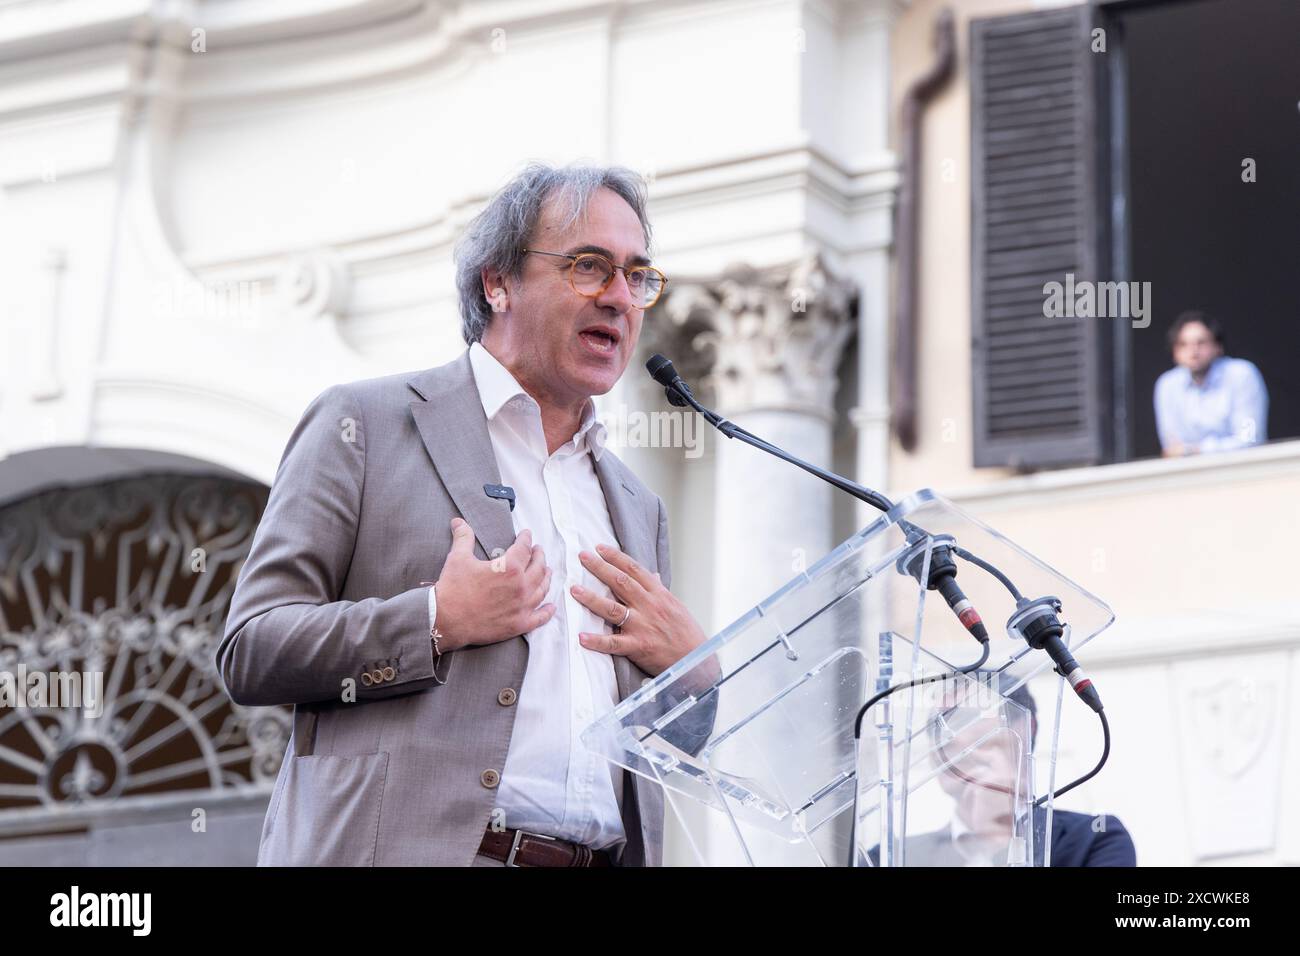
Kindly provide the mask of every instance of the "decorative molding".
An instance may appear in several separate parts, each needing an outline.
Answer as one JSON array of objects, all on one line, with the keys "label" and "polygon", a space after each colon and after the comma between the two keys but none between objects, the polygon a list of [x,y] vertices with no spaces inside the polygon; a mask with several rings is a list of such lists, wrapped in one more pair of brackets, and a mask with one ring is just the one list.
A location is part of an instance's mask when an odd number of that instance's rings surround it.
[{"label": "decorative molding", "polygon": [[176,453],[214,463],[268,484],[274,477],[276,462],[288,436],[313,392],[332,382],[359,377],[360,367],[336,369],[322,358],[316,381],[303,392],[301,383],[290,392],[271,395],[236,386],[214,376],[204,383],[181,377],[166,378],[156,370],[116,368],[105,370],[95,381],[94,414],[89,439],[96,446],[132,448]]},{"label": "decorative molding", "polygon": [[1257,681],[1226,675],[1215,683],[1193,686],[1187,690],[1186,703],[1193,718],[1192,735],[1199,755],[1210,771],[1227,778],[1238,778],[1259,760],[1265,745],[1276,730],[1279,723],[1278,699],[1281,695],[1280,676]]},{"label": "decorative molding", "polygon": [[1216,661],[1188,661],[1172,665],[1169,676],[1176,707],[1173,719],[1182,772],[1177,790],[1186,804],[1192,854],[1197,860],[1207,860],[1276,850],[1278,833],[1277,816],[1281,794],[1278,784],[1284,764],[1283,735],[1286,696],[1281,685],[1289,666],[1286,654],[1276,653],[1235,656],[1231,673],[1226,675]]},{"label": "decorative molding", "polygon": [[350,279],[347,269],[337,255],[324,249],[293,256],[284,265],[276,285],[281,305],[286,314],[308,321],[324,318],[335,320],[346,307],[350,290]]},{"label": "decorative molding", "polygon": [[171,453],[134,448],[78,445],[44,447],[0,458],[0,508],[43,492],[154,474],[188,475],[248,482],[248,476],[221,467],[213,463]]},{"label": "decorative molding", "polygon": [[802,7],[820,16],[840,29],[860,29],[869,27],[886,28],[892,27],[896,21],[912,4],[912,0],[802,0]]},{"label": "decorative molding", "polygon": [[234,47],[298,40],[344,31],[353,31],[400,16],[446,5],[436,0],[303,0],[292,3],[267,3],[263,0],[42,0],[11,3],[0,5],[0,57],[9,60],[124,41],[160,39],[164,44],[189,50],[194,27],[208,31],[208,38]]},{"label": "decorative molding", "polygon": [[[685,21],[698,14],[698,5],[687,0],[530,0],[526,3],[455,3],[450,0],[299,0],[293,4],[251,0],[202,0],[198,2],[153,2],[149,0],[65,0],[52,11],[35,6],[22,17],[8,16],[0,5],[0,62],[33,62],[54,52],[80,53],[88,49],[156,45],[167,52],[196,56],[191,65],[208,70],[207,58],[237,59],[241,68],[190,77],[180,90],[155,92],[209,108],[221,104],[264,105],[269,98],[335,93],[367,83],[423,72],[476,46],[486,48],[496,30],[552,30],[569,24],[626,21],[635,13],[637,26],[674,17]],[[205,53],[192,50],[199,30]],[[747,4],[734,2],[738,15]]]},{"label": "decorative molding", "polygon": [[36,59],[55,54],[125,43],[134,38],[141,20],[150,15],[152,0],[11,0],[0,6],[0,62],[11,64],[26,58]]},{"label": "decorative molding", "polygon": [[845,344],[856,329],[856,288],[849,282],[829,273],[820,254],[813,253],[785,267],[761,269],[746,265],[734,265],[714,280],[673,280],[661,310],[671,326],[659,333],[659,338],[678,338],[683,372],[707,371],[703,378],[720,412],[727,415],[760,409],[795,410],[833,421],[833,401],[838,382],[836,372]]},{"label": "decorative molding", "polygon": [[867,26],[876,26],[886,28],[893,28],[899,18],[905,14],[913,5],[913,0],[843,0],[850,11],[841,23],[845,28]]},{"label": "decorative molding", "polygon": [[47,250],[42,266],[47,275],[46,305],[45,314],[37,321],[42,331],[32,341],[32,365],[36,370],[31,396],[35,401],[46,401],[59,398],[63,393],[63,386],[59,371],[61,309],[63,280],[67,269],[67,255],[63,247],[52,247]]}]

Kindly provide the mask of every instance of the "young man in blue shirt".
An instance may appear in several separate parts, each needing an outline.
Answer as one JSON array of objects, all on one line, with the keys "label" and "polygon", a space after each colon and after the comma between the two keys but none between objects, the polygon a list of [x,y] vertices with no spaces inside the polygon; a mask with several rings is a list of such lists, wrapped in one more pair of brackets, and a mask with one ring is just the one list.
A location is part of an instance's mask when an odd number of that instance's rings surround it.
[{"label": "young man in blue shirt", "polygon": [[1176,367],[1164,372],[1156,382],[1154,397],[1157,429],[1165,458],[1240,448],[1264,442],[1267,438],[1267,390],[1259,370],[1248,360],[1224,356],[1223,332],[1218,321],[1204,312],[1182,312],[1169,331],[1169,339]]}]

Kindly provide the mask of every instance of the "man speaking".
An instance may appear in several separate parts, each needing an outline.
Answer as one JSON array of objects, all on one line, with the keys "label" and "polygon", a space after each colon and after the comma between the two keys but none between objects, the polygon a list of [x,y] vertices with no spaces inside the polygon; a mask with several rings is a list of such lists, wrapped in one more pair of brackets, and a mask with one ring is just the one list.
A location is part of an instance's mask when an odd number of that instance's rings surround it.
[{"label": "man speaking", "polygon": [[[236,591],[216,662],[232,701],[245,706],[294,704],[292,733],[262,828],[259,865],[660,865],[664,806],[656,786],[587,751],[578,735],[599,716],[705,640],[702,629],[669,590],[667,519],[663,502],[605,447],[591,397],[613,388],[634,354],[645,311],[658,299],[667,280],[650,262],[645,186],[633,172],[619,168],[534,166],[511,181],[470,224],[457,249],[457,281],[466,353],[433,370],[332,386],[312,402],[290,438]],[[681,730],[684,750],[699,748],[710,728]]]}]

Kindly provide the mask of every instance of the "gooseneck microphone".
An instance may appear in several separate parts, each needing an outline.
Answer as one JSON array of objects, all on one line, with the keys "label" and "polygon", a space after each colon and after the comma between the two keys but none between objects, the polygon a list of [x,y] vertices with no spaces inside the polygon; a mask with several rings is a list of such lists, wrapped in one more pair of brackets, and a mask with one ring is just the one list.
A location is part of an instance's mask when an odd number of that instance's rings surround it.
[{"label": "gooseneck microphone", "polygon": [[[667,357],[657,353],[646,362],[647,370],[655,381],[664,387],[669,401],[679,407],[690,406],[727,437],[738,439],[801,468],[885,513],[893,507],[893,502],[878,492],[798,458],[756,436],[700,404]],[[989,639],[978,614],[954,580],[957,568],[952,556],[953,539],[947,535],[933,540],[930,569],[926,585],[928,589],[939,591],[966,629],[982,643]],[[904,530],[913,546],[899,562],[899,571],[920,579],[928,534],[910,522],[900,521],[900,527]]]},{"label": "gooseneck microphone", "polygon": [[920,539],[898,559],[896,566],[899,571],[910,575],[919,582],[928,549],[930,559],[927,583],[928,589],[937,590],[962,624],[979,642],[986,643],[990,638],[978,612],[956,582],[957,566],[953,555],[959,551],[953,536],[940,534],[929,539]]},{"label": "gooseneck microphone", "polygon": [[[893,502],[880,493],[800,459],[767,442],[701,405],[668,359],[657,352],[646,363],[647,371],[656,382],[665,387],[668,399],[676,407],[689,406],[699,413],[713,426],[729,438],[737,439],[769,453],[814,475],[883,512],[893,507]],[[920,530],[906,523],[901,524],[908,530]]]},{"label": "gooseneck microphone", "polygon": [[1046,652],[1056,665],[1056,669],[1070,684],[1075,693],[1097,713],[1102,713],[1103,708],[1099,694],[1091,680],[1074,658],[1063,640],[1064,626],[1057,615],[1062,605],[1057,598],[1048,596],[1032,601],[1021,599],[1018,603],[1018,609],[1008,622],[1008,630],[1025,640],[1029,646]]},{"label": "gooseneck microphone", "polygon": [[[1100,714],[1100,697],[1061,639],[1065,629],[1057,615],[1061,603],[1056,598],[1025,599],[1006,575],[986,561],[962,549],[950,535],[932,535],[912,523],[899,520],[911,546],[899,559],[896,568],[920,581],[926,550],[931,554],[926,588],[939,592],[965,629],[984,645],[990,638],[979,614],[957,584],[954,554],[984,569],[1003,583],[1017,601],[1017,610],[1007,624],[1010,632],[1024,639],[1032,647],[1047,652],[1079,697]],[[796,466],[884,512],[894,506],[887,496],[798,458],[756,436],[700,404],[668,358],[656,352],[645,364],[651,377],[665,389],[669,401],[677,407],[690,406],[727,437],[740,440]]]},{"label": "gooseneck microphone", "polygon": [[[909,547],[897,561],[897,570],[920,581],[928,552],[929,566],[925,588],[938,591],[966,630],[981,643],[982,653],[979,661],[938,677],[946,679],[978,669],[987,660],[990,648],[988,632],[979,615],[956,582],[954,554],[994,575],[1011,593],[1018,606],[1008,624],[1008,631],[1026,640],[1030,647],[1046,651],[1073,689],[1100,716],[1105,743],[1101,759],[1093,770],[1058,790],[1038,799],[1037,806],[1072,789],[1098,773],[1108,758],[1110,746],[1109,726],[1097,692],[1062,640],[1064,627],[1056,613],[1062,607],[1056,598],[1025,599],[1010,579],[992,564],[957,546],[955,539],[947,535],[932,535],[915,525],[900,518],[899,527],[906,534]],[[669,402],[677,407],[691,407],[728,438],[740,440],[796,466],[885,513],[893,507],[893,502],[878,492],[805,461],[756,436],[699,403],[668,359],[657,352],[646,363],[647,372],[664,388]],[[859,709],[854,726],[855,739],[860,739],[863,717],[875,704],[898,690],[937,678],[926,677],[897,684],[876,694]],[[851,864],[857,850],[850,848]],[[856,793],[854,815],[856,821]]]},{"label": "gooseneck microphone", "polygon": [[[912,523],[900,520],[899,524],[913,546],[898,561],[898,570],[913,577],[929,589],[938,591],[966,630],[984,645],[988,642],[989,636],[980,616],[955,581],[957,567],[953,557],[955,542],[951,536],[932,537]],[[727,437],[739,439],[800,468],[884,512],[893,507],[893,502],[880,493],[796,457],[756,436],[700,404],[675,369],[671,361],[657,352],[646,363],[647,371],[656,382],[664,387],[669,401],[679,407],[690,406]],[[927,549],[930,553],[929,573],[926,582],[920,581]]]}]

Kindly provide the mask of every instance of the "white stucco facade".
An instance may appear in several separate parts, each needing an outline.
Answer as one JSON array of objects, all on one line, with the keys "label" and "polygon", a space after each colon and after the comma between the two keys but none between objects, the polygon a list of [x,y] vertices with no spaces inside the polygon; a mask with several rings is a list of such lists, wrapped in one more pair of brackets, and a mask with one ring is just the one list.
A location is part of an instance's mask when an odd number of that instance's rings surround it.
[{"label": "white stucco facade", "polygon": [[[898,172],[889,145],[889,38],[898,0],[527,0],[296,0],[287,3],[246,0],[12,0],[0,3],[0,472],[8,498],[94,473],[83,457],[39,455],[56,447],[104,449],[115,462],[191,461],[270,484],[288,434],[310,398],[332,383],[442,364],[462,351],[451,254],[459,229],[527,160],[626,164],[648,177],[657,264],[685,291],[739,265],[765,277],[761,296],[809,295],[818,320],[789,339],[823,373],[812,398],[778,361],[761,393],[721,399],[721,410],[818,461],[843,447],[862,481],[885,484],[885,350],[892,207]],[[724,625],[786,578],[797,550],[813,561],[859,521],[833,521],[828,490],[743,448],[718,449],[712,435],[695,448],[626,447],[619,452],[670,505],[677,589],[710,630]],[[750,330],[734,321],[713,331],[739,369],[756,372],[783,329]],[[667,408],[635,366],[601,405],[604,414]],[[767,469],[762,508],[719,492],[719,482],[757,467]],[[773,520],[764,549],[735,551],[757,513]],[[665,316],[654,340],[680,355],[689,347]],[[828,282],[857,296],[858,313],[815,292]],[[845,361],[857,361],[855,394],[838,393],[836,377]]]}]

